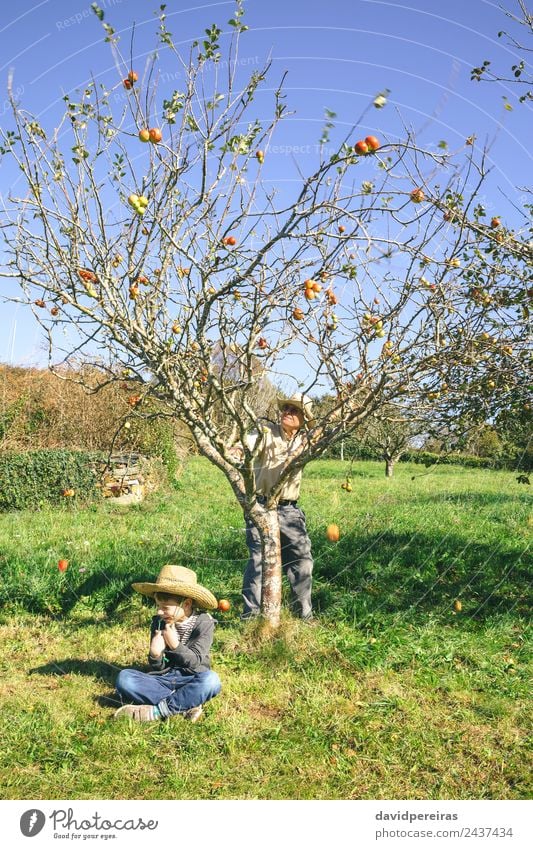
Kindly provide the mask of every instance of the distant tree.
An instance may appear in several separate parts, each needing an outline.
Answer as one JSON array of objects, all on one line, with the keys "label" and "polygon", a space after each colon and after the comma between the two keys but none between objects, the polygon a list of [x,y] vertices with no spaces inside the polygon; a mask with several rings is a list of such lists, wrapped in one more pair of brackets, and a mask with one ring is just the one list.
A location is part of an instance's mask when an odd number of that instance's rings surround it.
[{"label": "distant tree", "polygon": [[495,427],[487,423],[481,425],[469,436],[466,448],[467,453],[481,457],[496,458],[502,455],[503,451],[503,443]]},{"label": "distant tree", "polygon": [[413,447],[413,440],[426,430],[425,423],[409,417],[409,411],[390,406],[382,409],[366,420],[359,434],[361,447],[366,448],[382,458],[385,462],[385,474],[387,478],[392,478],[395,465],[408,450]]}]

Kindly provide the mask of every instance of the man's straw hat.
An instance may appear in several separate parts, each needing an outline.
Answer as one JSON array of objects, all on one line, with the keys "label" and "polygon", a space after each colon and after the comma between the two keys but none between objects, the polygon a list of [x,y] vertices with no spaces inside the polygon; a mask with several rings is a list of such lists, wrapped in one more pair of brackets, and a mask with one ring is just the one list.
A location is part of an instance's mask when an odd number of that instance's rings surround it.
[{"label": "man's straw hat", "polygon": [[290,405],[300,409],[309,426],[313,426],[314,420],[312,410],[312,400],[306,395],[301,393],[297,393],[289,397],[281,396],[277,397],[277,404],[280,411],[282,410],[285,405]]},{"label": "man's straw hat", "polygon": [[178,565],[168,564],[163,566],[157,578],[155,583],[144,582],[131,584],[134,590],[151,598],[157,593],[163,593],[177,595],[183,598],[190,598],[200,607],[204,609],[216,609],[218,605],[216,598],[209,590],[198,584],[196,573],[192,570]]}]

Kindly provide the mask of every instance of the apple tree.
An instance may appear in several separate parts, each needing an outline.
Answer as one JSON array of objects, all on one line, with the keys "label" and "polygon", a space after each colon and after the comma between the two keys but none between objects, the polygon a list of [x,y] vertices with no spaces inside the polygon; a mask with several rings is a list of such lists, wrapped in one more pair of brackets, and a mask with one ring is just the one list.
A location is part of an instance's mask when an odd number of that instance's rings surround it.
[{"label": "apple tree", "polygon": [[[268,145],[288,114],[282,80],[275,81],[269,121],[256,117],[256,98],[270,72],[268,64],[238,86],[236,72],[239,43],[245,28],[240,3],[229,25],[233,33],[226,60],[222,63],[221,30],[214,24],[182,59],[166,26],[164,8],[160,9],[159,46],[175,63],[185,81],[179,90],[162,91],[157,82],[157,54],[142,79],[121,53],[119,38],[96,6],[117,66],[116,88],[125,92],[126,106],[117,105],[107,87],[90,80],[78,95],[65,95],[64,117],[53,129],[44,126],[11,96],[13,125],[2,133],[0,153],[17,166],[24,189],[11,192],[12,213],[3,228],[7,265],[2,273],[18,282],[21,299],[33,310],[48,339],[51,364],[72,363],[82,356],[98,367],[101,385],[118,380],[129,386],[129,406],[139,415],[151,395],[166,414],[186,425],[199,451],[223,472],[246,516],[258,527],[263,549],[263,615],[273,628],[279,624],[281,589],[280,541],[276,505],[284,480],[375,415],[391,409],[460,431],[486,420],[522,396],[526,369],[524,301],[531,250],[520,233],[488,221],[477,198],[486,175],[484,154],[468,143],[454,155],[422,149],[406,128],[403,139],[360,137],[356,122],[331,152],[324,142],[315,165],[291,194],[275,187],[276,163]],[[299,453],[287,463],[265,506],[256,501],[254,479],[255,449],[249,448],[244,436],[261,428],[265,397],[257,385],[266,375],[272,383],[312,395],[327,391],[335,400],[307,431]],[[232,449],[232,440],[245,445],[242,463]],[[328,119],[322,141],[332,129]]]}]

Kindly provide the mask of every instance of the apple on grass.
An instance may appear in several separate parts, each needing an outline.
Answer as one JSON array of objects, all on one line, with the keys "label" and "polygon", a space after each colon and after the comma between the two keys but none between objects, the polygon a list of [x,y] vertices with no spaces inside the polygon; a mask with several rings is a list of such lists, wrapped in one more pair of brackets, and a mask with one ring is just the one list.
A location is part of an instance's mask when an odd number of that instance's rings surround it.
[{"label": "apple on grass", "polygon": [[66,572],[68,568],[70,562],[66,559],[60,559],[58,562],[58,570],[62,572]]}]

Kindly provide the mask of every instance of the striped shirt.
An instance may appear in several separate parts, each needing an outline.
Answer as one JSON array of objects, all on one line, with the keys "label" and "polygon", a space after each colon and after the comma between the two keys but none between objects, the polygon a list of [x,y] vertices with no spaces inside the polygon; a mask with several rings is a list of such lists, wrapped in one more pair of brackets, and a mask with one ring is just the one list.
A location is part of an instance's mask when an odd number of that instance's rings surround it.
[{"label": "striped shirt", "polygon": [[176,623],[176,629],[179,639],[180,644],[186,644],[190,636],[198,618],[198,614],[193,614],[179,623]]}]

